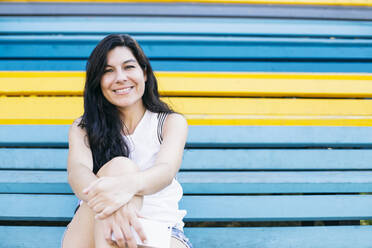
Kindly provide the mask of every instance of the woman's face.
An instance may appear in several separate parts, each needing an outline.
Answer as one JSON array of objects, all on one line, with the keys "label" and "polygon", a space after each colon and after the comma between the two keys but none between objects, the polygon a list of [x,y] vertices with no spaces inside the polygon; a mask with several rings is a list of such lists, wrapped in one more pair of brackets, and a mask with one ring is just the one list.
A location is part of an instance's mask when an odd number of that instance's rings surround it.
[{"label": "woman's face", "polygon": [[109,51],[107,58],[107,65],[104,71],[105,71],[101,79],[101,87],[104,97],[111,103],[121,109],[124,109],[128,107],[142,102],[142,97],[144,93],[145,87],[146,75],[138,63],[131,50],[126,47],[119,46]]}]

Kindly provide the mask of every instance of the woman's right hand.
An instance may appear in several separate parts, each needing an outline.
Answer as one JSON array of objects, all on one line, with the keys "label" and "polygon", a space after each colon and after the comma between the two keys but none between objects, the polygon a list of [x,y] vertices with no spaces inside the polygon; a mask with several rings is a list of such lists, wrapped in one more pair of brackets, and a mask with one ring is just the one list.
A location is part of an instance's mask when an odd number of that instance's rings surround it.
[{"label": "woman's right hand", "polygon": [[[137,248],[136,240],[131,228],[132,227],[138,235],[144,244],[146,241],[146,237],[144,233],[143,229],[137,217],[140,217],[139,212],[142,206],[143,196],[134,196],[130,201],[119,209],[113,214],[102,221],[103,225],[104,235],[106,240],[110,245],[114,242],[121,248],[126,248],[124,247],[133,248]],[[112,237],[114,237],[116,241],[112,241]]]}]

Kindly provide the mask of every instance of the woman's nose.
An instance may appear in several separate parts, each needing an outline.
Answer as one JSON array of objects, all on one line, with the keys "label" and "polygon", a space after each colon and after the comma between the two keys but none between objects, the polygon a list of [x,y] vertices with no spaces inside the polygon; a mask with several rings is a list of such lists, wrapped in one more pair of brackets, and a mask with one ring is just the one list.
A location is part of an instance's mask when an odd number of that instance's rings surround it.
[{"label": "woman's nose", "polygon": [[127,73],[125,71],[119,70],[117,72],[117,76],[116,81],[120,82],[122,81],[126,81],[128,80]]}]

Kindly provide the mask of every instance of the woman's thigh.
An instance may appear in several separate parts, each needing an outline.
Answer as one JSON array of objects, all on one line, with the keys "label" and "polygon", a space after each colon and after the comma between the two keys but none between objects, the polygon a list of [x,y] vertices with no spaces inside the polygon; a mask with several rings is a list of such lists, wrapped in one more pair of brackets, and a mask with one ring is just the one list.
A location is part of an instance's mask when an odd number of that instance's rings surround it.
[{"label": "woman's thigh", "polygon": [[77,211],[72,220],[67,227],[65,233],[62,243],[62,248],[94,248],[94,223],[95,225],[94,215],[93,211],[85,204],[82,204]]}]

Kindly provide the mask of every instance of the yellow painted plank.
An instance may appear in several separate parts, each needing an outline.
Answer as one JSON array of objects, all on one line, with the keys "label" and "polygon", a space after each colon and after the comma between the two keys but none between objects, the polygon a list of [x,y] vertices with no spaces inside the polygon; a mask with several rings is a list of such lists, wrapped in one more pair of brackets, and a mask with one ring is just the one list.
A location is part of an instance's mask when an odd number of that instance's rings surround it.
[{"label": "yellow painted plank", "polygon": [[[372,126],[372,100],[314,99],[272,99],[224,98],[174,97],[162,98],[178,111],[184,114],[191,125],[330,125],[353,126]],[[83,97],[0,97],[0,124],[69,124],[83,113]]]},{"label": "yellow painted plank", "polygon": [[[308,74],[300,73],[240,73],[198,72],[156,72],[159,83],[159,88],[161,95],[168,96],[236,96],[247,97],[251,96],[280,97],[326,97],[349,98],[368,98],[372,97],[372,74]],[[0,74],[0,95],[83,95],[85,73],[81,72],[6,72],[2,71]]]},{"label": "yellow painted plank", "polygon": [[93,2],[124,2],[136,2],[159,3],[209,3],[232,4],[268,4],[301,5],[333,5],[338,6],[342,5],[349,6],[372,6],[372,0],[1,0],[0,2]]}]

